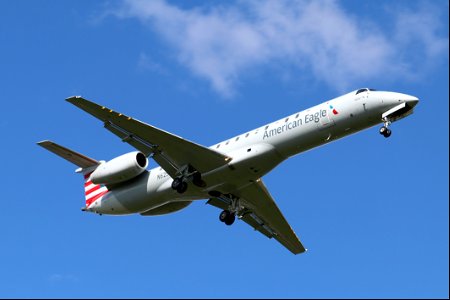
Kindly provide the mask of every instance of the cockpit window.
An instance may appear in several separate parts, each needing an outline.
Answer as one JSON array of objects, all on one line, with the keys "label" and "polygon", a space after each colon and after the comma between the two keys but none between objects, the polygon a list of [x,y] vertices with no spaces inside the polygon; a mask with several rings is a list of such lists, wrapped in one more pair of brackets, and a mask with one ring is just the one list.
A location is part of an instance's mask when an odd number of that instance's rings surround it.
[{"label": "cockpit window", "polygon": [[356,96],[357,95],[360,93],[368,91],[369,90],[365,88],[364,89],[360,89],[356,92]]},{"label": "cockpit window", "polygon": [[357,90],[356,95],[358,95],[360,93],[370,91],[376,91],[375,89],[369,88],[365,88]]}]

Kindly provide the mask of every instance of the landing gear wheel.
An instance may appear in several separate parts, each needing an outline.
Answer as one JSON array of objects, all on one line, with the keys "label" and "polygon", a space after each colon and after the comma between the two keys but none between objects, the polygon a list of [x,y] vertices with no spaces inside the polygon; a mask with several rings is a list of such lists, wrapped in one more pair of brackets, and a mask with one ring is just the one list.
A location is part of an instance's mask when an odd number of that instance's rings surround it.
[{"label": "landing gear wheel", "polygon": [[227,225],[232,225],[234,223],[235,219],[235,214],[230,212],[231,211],[225,210],[220,213],[219,218],[220,221],[225,223]]},{"label": "landing gear wheel", "polygon": [[173,188],[171,189],[177,190],[178,188],[182,182],[180,178],[175,178],[172,183],[171,187]]},{"label": "landing gear wheel", "polygon": [[225,210],[221,212],[219,216],[219,220],[222,222],[226,222],[224,221],[229,217],[227,216],[231,213],[227,210]]},{"label": "landing gear wheel", "polygon": [[178,193],[182,194],[183,193],[186,191],[188,186],[186,182],[182,181],[180,181],[182,182],[178,185],[176,189]]},{"label": "landing gear wheel", "polygon": [[233,224],[235,220],[235,214],[231,213],[230,214],[226,220],[225,219],[225,224],[229,226]]},{"label": "landing gear wheel", "polygon": [[381,126],[379,133],[380,131],[381,136],[382,135],[386,138],[390,136],[391,136],[392,132],[392,131],[385,126],[383,126],[382,128]]}]

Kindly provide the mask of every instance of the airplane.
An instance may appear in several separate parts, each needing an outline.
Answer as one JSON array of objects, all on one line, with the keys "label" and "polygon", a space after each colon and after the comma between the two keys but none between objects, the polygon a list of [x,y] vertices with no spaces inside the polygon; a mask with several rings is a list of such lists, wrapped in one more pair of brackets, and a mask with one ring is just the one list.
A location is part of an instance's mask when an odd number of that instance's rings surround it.
[{"label": "airplane", "polygon": [[[98,161],[48,140],[36,143],[79,167],[76,171],[84,176],[85,204],[82,211],[108,215],[124,215],[137,213],[143,216],[152,216],[168,214],[184,209],[196,200],[208,199],[206,203],[221,209],[219,220],[229,226],[238,218],[269,238],[275,239],[295,255],[307,251],[276,204],[261,178],[288,158],[308,150],[382,123],[379,133],[387,138],[393,133],[389,127],[392,123],[410,115],[419,101],[417,97],[401,93],[362,88],[283,118],[208,147],[203,146],[78,96],[68,97],[67,101],[102,121],[105,128],[138,150],[117,157],[109,161]],[[149,156],[160,166],[147,170]]]}]

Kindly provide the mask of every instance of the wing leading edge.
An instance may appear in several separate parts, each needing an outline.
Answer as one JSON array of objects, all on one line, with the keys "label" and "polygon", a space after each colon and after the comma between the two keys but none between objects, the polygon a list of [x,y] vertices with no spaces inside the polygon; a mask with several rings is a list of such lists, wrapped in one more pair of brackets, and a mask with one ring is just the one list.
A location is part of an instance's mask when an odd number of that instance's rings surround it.
[{"label": "wing leading edge", "polygon": [[[241,220],[242,220],[269,238],[274,238],[294,254],[299,254],[305,252],[306,250],[282,214],[260,178],[258,181],[234,192],[233,194],[241,199],[241,203],[245,208]],[[218,198],[211,198],[207,203],[222,209],[227,209],[229,204]]]},{"label": "wing leading edge", "polygon": [[230,158],[218,152],[185,139],[140,121],[102,106],[78,96],[65,99],[69,102],[104,122],[104,127],[120,138],[148,156],[150,155],[170,176],[175,177],[180,168],[189,165],[193,166],[196,170],[202,173],[215,169],[226,164]]}]

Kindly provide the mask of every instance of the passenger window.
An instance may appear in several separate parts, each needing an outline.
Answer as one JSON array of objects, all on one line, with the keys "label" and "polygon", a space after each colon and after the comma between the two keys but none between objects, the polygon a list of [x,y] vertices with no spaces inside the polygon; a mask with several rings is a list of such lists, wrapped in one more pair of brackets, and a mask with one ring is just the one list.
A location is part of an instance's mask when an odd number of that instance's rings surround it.
[{"label": "passenger window", "polygon": [[244,136],[247,137],[248,137],[250,133],[248,133]]},{"label": "passenger window", "polygon": [[289,117],[285,119],[285,122],[288,122],[289,118]]},{"label": "passenger window", "polygon": [[238,137],[234,140],[237,141],[239,140],[239,137]]},{"label": "passenger window", "polygon": [[298,114],[294,117],[297,118],[299,117],[299,113],[296,113]]},{"label": "passenger window", "polygon": [[220,144],[219,144],[215,147],[218,148],[220,147]]}]

